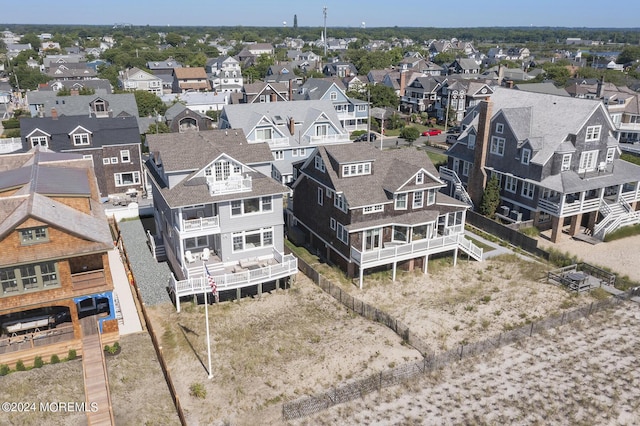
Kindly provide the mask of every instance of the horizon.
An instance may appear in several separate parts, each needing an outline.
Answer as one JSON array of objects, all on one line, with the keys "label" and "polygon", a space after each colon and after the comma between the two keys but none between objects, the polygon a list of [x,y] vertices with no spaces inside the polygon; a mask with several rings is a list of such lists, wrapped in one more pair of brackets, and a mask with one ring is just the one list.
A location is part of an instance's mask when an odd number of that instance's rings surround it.
[{"label": "horizon", "polygon": [[[561,2],[541,0],[533,7],[514,10],[512,2],[504,0],[494,0],[489,8],[485,3],[469,0],[459,0],[453,8],[438,5],[419,3],[402,8],[390,6],[388,2],[380,0],[341,2],[335,0],[299,2],[292,0],[280,0],[269,3],[269,7],[259,0],[240,0],[232,3],[224,2],[213,3],[200,0],[181,0],[180,5],[181,13],[176,13],[175,2],[168,0],[141,0],[134,2],[127,0],[113,0],[96,14],[93,6],[79,0],[66,0],[52,8],[50,1],[38,0],[25,0],[21,2],[9,2],[1,7],[5,19],[14,21],[2,25],[27,25],[110,26],[117,24],[129,24],[133,26],[172,27],[240,27],[293,28],[294,15],[300,28],[315,28],[324,27],[324,8],[326,7],[326,28],[435,28],[439,29],[458,28],[543,28],[639,30],[637,18],[640,14],[640,2],[626,5],[623,14],[603,14],[601,3],[594,0],[569,0]],[[25,11],[36,11],[27,20]],[[587,27],[584,23],[597,23],[596,27]],[[37,12],[46,9],[46,14]]]}]

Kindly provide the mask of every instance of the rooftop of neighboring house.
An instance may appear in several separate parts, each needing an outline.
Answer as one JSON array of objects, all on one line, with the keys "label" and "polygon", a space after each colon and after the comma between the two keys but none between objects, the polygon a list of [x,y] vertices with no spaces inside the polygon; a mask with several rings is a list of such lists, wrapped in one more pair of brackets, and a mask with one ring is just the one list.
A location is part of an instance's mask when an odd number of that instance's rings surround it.
[{"label": "rooftop of neighboring house", "polygon": [[181,68],[175,68],[174,73],[175,77],[179,79],[207,79],[208,77],[205,71],[204,67],[183,67]]},{"label": "rooftop of neighboring house", "polygon": [[54,92],[44,91],[32,91],[27,93],[27,101],[29,105],[41,105],[41,112],[44,116],[51,117],[51,109],[55,108],[58,116],[74,116],[83,115],[88,116],[92,111],[91,104],[97,100],[102,100],[108,103],[108,109],[113,117],[124,116],[138,117],[138,109],[135,97],[132,93],[118,94],[106,94],[59,96]]},{"label": "rooftop of neighboring house", "polygon": [[346,89],[341,79],[337,77],[333,78],[308,78],[303,85],[299,87],[293,95],[294,100],[319,100],[325,95],[330,88],[334,86],[342,92],[344,93]]},{"label": "rooftop of neighboring house", "polygon": [[514,86],[514,89],[532,92],[547,94],[562,96],[570,96],[564,88],[559,88],[554,84],[550,82],[543,82],[541,83],[534,83],[518,84]]},{"label": "rooftop of neighboring house", "polygon": [[[12,232],[26,220],[30,219],[53,226],[80,239],[82,244],[48,244],[45,251],[47,258],[62,257],[113,249],[113,241],[99,197],[92,162],[77,154],[59,153],[35,150],[25,153],[0,156],[0,194],[11,194],[0,196],[0,240]],[[37,261],[42,258],[42,250],[2,250],[0,254],[0,264],[7,265]],[[79,197],[87,200],[84,210],[78,202]]]},{"label": "rooftop of neighboring house", "polygon": [[111,94],[112,90],[111,83],[105,79],[91,79],[89,80],[55,80],[38,86],[38,91],[51,91],[53,90],[52,86],[62,86],[68,89],[73,90],[92,89],[96,91],[96,94]]},{"label": "rooftop of neighboring house", "polygon": [[146,65],[148,69],[152,71],[157,70],[163,70],[177,68],[181,68],[182,64],[174,59],[173,58],[169,58],[163,61],[148,61]]},{"label": "rooftop of neighboring house", "polygon": [[[151,173],[153,180],[157,183],[164,198],[172,208],[189,205],[252,197],[287,193],[289,190],[270,177],[252,170],[245,173],[253,179],[250,192],[224,194],[212,196],[202,172],[204,168],[222,156],[227,156],[249,167],[269,163],[274,159],[267,143],[248,144],[242,130],[238,129],[227,130],[213,130],[189,133],[148,135],[147,139],[150,153],[147,168]],[[185,177],[170,188],[156,170],[156,164],[160,164],[164,173],[181,174]]]}]

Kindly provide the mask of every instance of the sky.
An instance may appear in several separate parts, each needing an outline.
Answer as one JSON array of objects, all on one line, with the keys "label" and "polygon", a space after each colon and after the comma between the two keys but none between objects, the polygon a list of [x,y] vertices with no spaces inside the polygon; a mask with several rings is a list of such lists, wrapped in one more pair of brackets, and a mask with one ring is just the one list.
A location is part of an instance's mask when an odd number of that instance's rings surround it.
[{"label": "sky", "polygon": [[112,25],[116,23],[128,23],[133,25],[174,26],[292,26],[295,14],[299,27],[320,27],[324,26],[323,7],[327,7],[327,27],[479,27],[506,26],[614,28],[640,28],[640,0],[618,0],[613,3],[591,0],[539,0],[532,2],[500,0],[462,0],[440,1],[418,0],[412,1],[374,0],[199,0],[61,0],[54,2],[47,0],[0,0],[0,24],[67,24]]}]

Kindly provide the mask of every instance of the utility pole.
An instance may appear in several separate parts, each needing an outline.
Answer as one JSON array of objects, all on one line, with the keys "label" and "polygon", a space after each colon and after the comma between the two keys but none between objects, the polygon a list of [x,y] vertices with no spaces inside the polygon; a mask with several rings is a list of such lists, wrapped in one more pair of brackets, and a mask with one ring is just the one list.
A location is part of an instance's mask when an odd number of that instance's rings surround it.
[{"label": "utility pole", "polygon": [[326,58],[327,54],[327,27],[326,23],[327,17],[327,7],[325,6],[323,7],[324,23],[324,36],[323,34],[324,40],[324,55]]}]

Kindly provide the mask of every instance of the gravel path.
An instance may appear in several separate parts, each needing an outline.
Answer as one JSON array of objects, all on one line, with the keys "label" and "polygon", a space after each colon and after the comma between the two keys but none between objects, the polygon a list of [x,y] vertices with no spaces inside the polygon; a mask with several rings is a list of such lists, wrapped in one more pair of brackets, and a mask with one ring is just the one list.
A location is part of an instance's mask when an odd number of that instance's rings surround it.
[{"label": "gravel path", "polygon": [[170,268],[166,262],[158,263],[153,257],[148,247],[144,228],[140,220],[131,220],[129,221],[123,221],[118,224],[120,228],[126,251],[128,255],[136,282],[140,290],[144,305],[151,306],[168,302],[172,303],[167,291],[167,287],[171,274]]}]

